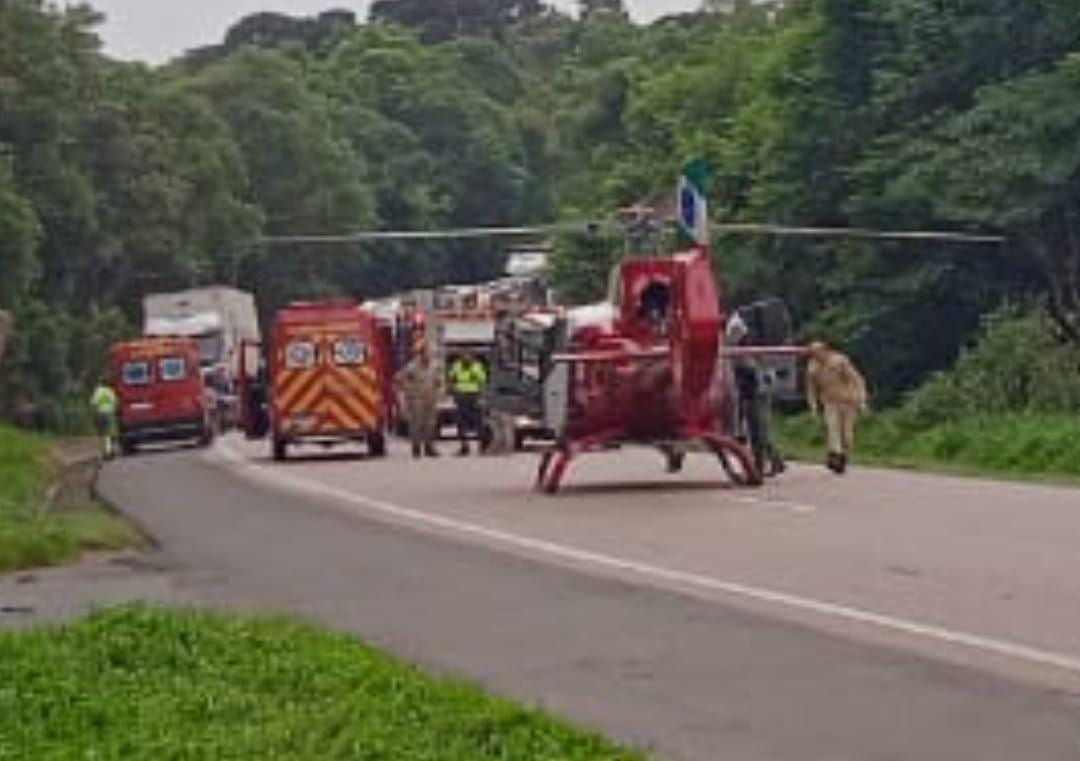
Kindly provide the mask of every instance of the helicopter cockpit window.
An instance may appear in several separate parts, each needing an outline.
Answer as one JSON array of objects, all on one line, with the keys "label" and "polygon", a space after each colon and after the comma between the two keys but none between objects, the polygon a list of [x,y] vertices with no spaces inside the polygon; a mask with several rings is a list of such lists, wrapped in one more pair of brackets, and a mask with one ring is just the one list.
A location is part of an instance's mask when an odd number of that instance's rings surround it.
[{"label": "helicopter cockpit window", "polygon": [[670,307],[670,286],[664,282],[653,280],[643,290],[640,297],[638,316],[658,323],[663,322],[667,319]]}]

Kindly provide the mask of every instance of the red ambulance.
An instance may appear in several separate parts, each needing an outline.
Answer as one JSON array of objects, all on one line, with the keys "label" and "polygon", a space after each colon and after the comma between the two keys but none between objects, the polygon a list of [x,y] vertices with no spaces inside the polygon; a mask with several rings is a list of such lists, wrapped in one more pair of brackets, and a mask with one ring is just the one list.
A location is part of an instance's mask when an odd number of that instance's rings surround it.
[{"label": "red ambulance", "polygon": [[124,454],[132,454],[140,444],[174,440],[195,440],[205,447],[212,442],[214,434],[210,407],[200,370],[198,346],[192,338],[142,338],[115,344],[110,351],[111,373],[118,400],[118,431],[121,450]]},{"label": "red ambulance", "polygon": [[268,358],[269,380],[269,414],[274,460],[284,460],[289,446],[305,443],[315,443],[329,447],[340,443],[365,442],[371,457],[383,457],[386,452],[385,431],[388,419],[390,370],[385,338],[374,315],[350,300],[333,300],[320,302],[296,303],[281,309],[276,316]]}]

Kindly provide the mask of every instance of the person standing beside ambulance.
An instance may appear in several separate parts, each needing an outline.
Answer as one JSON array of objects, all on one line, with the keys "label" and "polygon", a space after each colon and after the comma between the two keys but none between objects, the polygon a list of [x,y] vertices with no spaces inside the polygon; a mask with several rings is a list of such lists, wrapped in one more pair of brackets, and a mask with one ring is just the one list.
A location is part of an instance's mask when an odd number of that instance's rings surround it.
[{"label": "person standing beside ambulance", "polygon": [[441,390],[441,384],[438,370],[430,360],[426,347],[420,343],[413,359],[401,370],[395,380],[396,386],[403,399],[413,458],[440,456],[434,445],[437,431],[437,408]]},{"label": "person standing beside ambulance", "polygon": [[454,360],[449,369],[448,376],[456,410],[458,434],[460,443],[459,456],[467,456],[470,452],[468,437],[470,433],[479,434],[481,426],[480,398],[488,379],[487,371],[483,363],[467,350],[463,355]]},{"label": "person standing beside ambulance", "polygon": [[806,392],[808,405],[816,419],[823,411],[828,435],[828,449],[826,466],[836,474],[842,474],[846,471],[851,450],[854,443],[855,428],[858,418],[868,410],[868,394],[864,378],[847,356],[816,340],[808,346],[809,359],[806,381]]},{"label": "person standing beside ambulance", "polygon": [[96,432],[102,437],[102,454],[105,459],[110,459],[115,456],[116,450],[118,398],[112,387],[106,380],[102,379],[92,393],[90,404],[94,411]]}]

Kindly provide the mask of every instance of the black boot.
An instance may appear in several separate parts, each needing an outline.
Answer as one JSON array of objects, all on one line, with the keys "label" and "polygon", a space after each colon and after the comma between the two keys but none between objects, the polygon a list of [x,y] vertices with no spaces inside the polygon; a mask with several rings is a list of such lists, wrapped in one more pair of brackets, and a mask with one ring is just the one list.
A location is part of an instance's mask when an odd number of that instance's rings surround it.
[{"label": "black boot", "polygon": [[826,461],[826,466],[829,470],[838,475],[842,473],[843,464],[842,466],[843,455],[835,452],[829,452]]},{"label": "black boot", "polygon": [[415,460],[421,457],[421,446],[417,443],[412,443],[412,455]]},{"label": "black boot", "polygon": [[427,457],[432,458],[437,458],[441,455],[433,445],[429,444],[424,448],[424,453]]},{"label": "black boot", "polygon": [[848,466],[848,456],[846,453],[838,455],[838,460],[837,473],[841,475],[845,474],[847,470]]}]

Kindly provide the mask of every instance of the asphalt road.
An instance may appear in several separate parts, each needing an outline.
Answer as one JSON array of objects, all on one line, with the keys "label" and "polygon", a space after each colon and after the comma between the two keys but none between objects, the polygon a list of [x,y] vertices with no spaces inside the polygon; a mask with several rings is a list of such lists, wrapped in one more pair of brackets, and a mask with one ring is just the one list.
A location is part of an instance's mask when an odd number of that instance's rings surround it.
[{"label": "asphalt road", "polygon": [[546,707],[670,759],[760,761],[1080,759],[1080,491],[859,470],[842,479],[805,467],[758,492],[726,490],[714,463],[702,457],[678,477],[666,476],[657,454],[630,451],[584,459],[570,474],[566,493],[552,499],[529,492],[534,457],[411,462],[398,454],[384,462],[318,457],[278,466],[266,460],[264,447],[226,439],[213,451],[148,455],[118,462],[103,474],[102,492],[134,515],[164,546],[160,561],[174,572],[181,598],[245,609],[297,612],[360,635],[431,668],[481,681],[496,692]]}]

